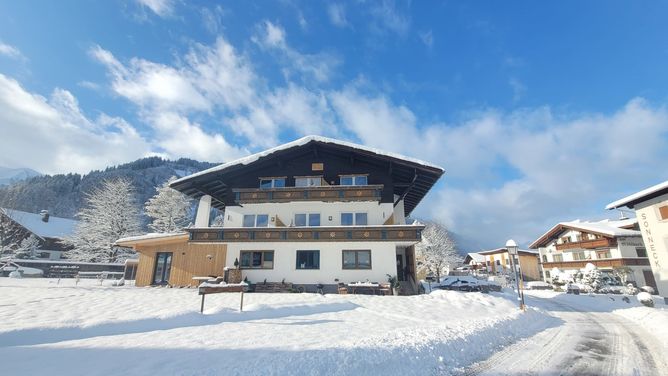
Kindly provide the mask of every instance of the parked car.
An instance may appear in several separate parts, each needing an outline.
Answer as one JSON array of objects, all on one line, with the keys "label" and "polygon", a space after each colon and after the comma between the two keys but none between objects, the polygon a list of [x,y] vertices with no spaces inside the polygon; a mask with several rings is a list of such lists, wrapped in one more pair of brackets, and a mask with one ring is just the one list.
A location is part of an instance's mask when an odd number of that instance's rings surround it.
[{"label": "parked car", "polygon": [[472,291],[480,291],[482,290],[481,286],[483,281],[479,281],[478,279],[472,277],[462,276],[450,276],[441,281],[441,289],[471,292]]}]

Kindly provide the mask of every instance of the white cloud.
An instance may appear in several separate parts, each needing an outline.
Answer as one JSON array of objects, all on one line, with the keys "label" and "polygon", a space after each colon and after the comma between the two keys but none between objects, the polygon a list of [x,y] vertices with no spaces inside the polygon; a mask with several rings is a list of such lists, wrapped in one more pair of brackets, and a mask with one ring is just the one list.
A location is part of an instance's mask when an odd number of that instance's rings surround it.
[{"label": "white cloud", "polygon": [[174,12],[175,2],[174,0],[136,0],[141,6],[149,9],[157,15],[164,18],[167,17],[172,16]]},{"label": "white cloud", "polygon": [[11,58],[19,60],[24,60],[26,59],[19,49],[15,47],[0,41],[0,55],[3,55],[8,57]]},{"label": "white cloud", "polygon": [[346,18],[346,12],[345,5],[340,3],[330,3],[327,10],[329,18],[332,24],[338,27],[345,27],[350,26]]},{"label": "white cloud", "polygon": [[517,102],[523,98],[526,93],[527,89],[525,85],[519,80],[515,78],[510,78],[509,80],[509,84],[512,90],[513,94],[513,102]]},{"label": "white cloud", "polygon": [[95,120],[90,120],[83,115],[75,98],[67,90],[55,89],[50,100],[26,91],[16,80],[0,74],[0,115],[3,136],[0,140],[0,165],[11,167],[30,167],[44,173],[73,172],[82,173],[142,157],[149,153],[150,147],[134,128],[121,119],[101,115]]},{"label": "white cloud", "polygon": [[201,10],[202,22],[206,30],[215,35],[221,32],[223,28],[222,22],[222,18],[225,12],[221,5],[217,5],[211,9],[205,7]]},{"label": "white cloud", "polygon": [[403,36],[407,34],[410,29],[411,23],[411,19],[409,15],[404,13],[396,7],[396,2],[392,0],[383,0],[381,1],[373,2],[370,11],[373,21],[371,25],[373,30],[380,33],[391,32]]},{"label": "white cloud", "polygon": [[[277,51],[281,54],[283,64],[287,73],[295,72],[300,74],[302,78],[320,83],[328,81],[332,75],[334,70],[340,63],[340,59],[336,56],[330,53],[305,54],[299,52],[287,44],[285,30],[280,26],[269,21],[265,21],[259,25],[257,34],[253,37],[253,41],[260,46],[265,49]],[[288,79],[291,77],[288,73]]]},{"label": "white cloud", "polygon": [[428,48],[432,48],[433,46],[434,41],[433,34],[432,30],[428,30],[430,31],[418,33],[421,40]]}]

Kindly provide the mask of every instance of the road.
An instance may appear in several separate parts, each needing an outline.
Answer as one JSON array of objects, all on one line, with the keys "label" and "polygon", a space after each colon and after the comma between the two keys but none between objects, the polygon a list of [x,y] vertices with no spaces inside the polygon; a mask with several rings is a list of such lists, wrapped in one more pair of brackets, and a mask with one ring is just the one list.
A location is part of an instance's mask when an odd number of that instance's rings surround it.
[{"label": "road", "polygon": [[580,306],[572,301],[567,303],[554,299],[543,299],[529,296],[527,303],[546,310],[563,321],[562,325],[547,329],[531,337],[509,346],[494,354],[486,360],[475,364],[464,370],[461,374],[486,376],[493,375],[613,375],[628,376],[653,375],[668,376],[668,352],[658,340],[637,324],[610,312],[591,312],[591,308]]}]

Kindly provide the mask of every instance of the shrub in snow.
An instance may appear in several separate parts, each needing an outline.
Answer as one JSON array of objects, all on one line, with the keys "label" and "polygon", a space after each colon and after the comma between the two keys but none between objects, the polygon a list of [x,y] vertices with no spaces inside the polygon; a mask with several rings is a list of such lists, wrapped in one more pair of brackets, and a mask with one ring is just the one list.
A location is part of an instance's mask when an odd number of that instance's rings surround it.
[{"label": "shrub in snow", "polygon": [[654,288],[650,286],[643,286],[639,289],[650,294],[654,294],[655,292]]},{"label": "shrub in snow", "polygon": [[587,291],[591,293],[598,291],[602,287],[603,283],[603,277],[601,271],[594,265],[590,263],[587,263],[582,274],[582,278],[580,279],[580,283],[585,286]]},{"label": "shrub in snow", "polygon": [[624,290],[624,294],[629,295],[634,295],[638,294],[638,289],[632,284],[627,284],[626,288]]},{"label": "shrub in snow", "polygon": [[642,304],[648,307],[654,307],[654,301],[650,293],[644,292],[639,292],[637,296],[638,301]]}]

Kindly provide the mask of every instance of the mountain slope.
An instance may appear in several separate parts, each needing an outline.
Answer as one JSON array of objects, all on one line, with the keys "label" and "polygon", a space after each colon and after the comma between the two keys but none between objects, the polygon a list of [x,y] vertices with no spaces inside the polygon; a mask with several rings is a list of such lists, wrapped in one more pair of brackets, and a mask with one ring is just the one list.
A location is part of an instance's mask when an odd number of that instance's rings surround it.
[{"label": "mountain slope", "polygon": [[19,181],[34,177],[42,175],[34,170],[27,168],[12,168],[4,167],[0,166],[0,186],[9,185]]},{"label": "mountain slope", "polygon": [[44,209],[49,210],[52,215],[67,218],[74,218],[84,201],[84,196],[103,180],[112,178],[123,177],[129,179],[135,187],[137,195],[137,202],[141,205],[156,193],[155,188],[172,176],[183,176],[212,167],[214,164],[182,158],[173,162],[157,157],[149,157],[125,164],[108,168],[103,171],[93,171],[85,175],[69,174],[48,175],[32,177],[0,188],[0,206],[35,213]]}]

